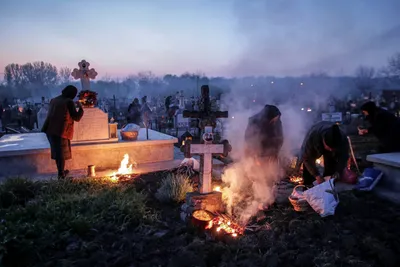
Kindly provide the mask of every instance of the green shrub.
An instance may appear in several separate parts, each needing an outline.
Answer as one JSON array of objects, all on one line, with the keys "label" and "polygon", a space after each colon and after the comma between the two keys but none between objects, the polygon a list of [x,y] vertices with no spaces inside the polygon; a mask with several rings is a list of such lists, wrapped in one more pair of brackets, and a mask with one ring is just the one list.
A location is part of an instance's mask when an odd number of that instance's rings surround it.
[{"label": "green shrub", "polygon": [[158,200],[162,202],[176,202],[178,203],[184,201],[187,193],[193,191],[193,186],[190,180],[187,176],[180,174],[170,174],[162,180],[160,188],[157,191],[155,195]]}]

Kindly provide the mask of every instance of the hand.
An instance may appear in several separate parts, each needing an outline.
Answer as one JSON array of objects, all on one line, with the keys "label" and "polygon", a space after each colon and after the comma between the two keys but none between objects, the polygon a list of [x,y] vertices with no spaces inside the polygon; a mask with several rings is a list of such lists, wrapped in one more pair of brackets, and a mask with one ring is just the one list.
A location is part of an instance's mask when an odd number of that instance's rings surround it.
[{"label": "hand", "polygon": [[322,176],[317,176],[316,179],[317,183],[320,184],[324,182],[325,182],[324,178],[320,177]]},{"label": "hand", "polygon": [[364,135],[368,133],[368,129],[364,129],[358,128],[358,131],[359,135]]}]

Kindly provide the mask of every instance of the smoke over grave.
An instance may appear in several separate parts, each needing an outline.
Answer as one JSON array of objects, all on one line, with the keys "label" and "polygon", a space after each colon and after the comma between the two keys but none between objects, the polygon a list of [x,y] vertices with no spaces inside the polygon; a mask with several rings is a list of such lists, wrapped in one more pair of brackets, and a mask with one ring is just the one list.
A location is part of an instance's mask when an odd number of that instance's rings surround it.
[{"label": "smoke over grave", "polygon": [[[335,91],[342,91],[342,94],[347,93],[346,90],[343,91],[339,83],[334,83],[327,87],[326,83],[312,84],[316,87],[320,86],[325,87],[323,91],[306,90],[306,82],[301,82],[302,90],[294,93],[294,95],[289,91],[278,91],[273,88],[264,88],[263,94],[253,95],[255,85],[248,86],[247,90],[242,90],[233,86],[233,89],[229,95],[223,95],[222,103],[229,108],[230,118],[224,126],[224,138],[229,139],[233,146],[231,156],[236,163],[227,168],[221,180],[228,185],[223,190],[224,199],[229,210],[239,216],[242,223],[246,223],[251,216],[255,214],[258,210],[260,203],[268,205],[273,203],[275,199],[274,191],[275,185],[284,175],[283,169],[274,162],[255,162],[255,160],[244,155],[245,133],[249,118],[259,112],[267,104],[274,104],[280,109],[284,135],[284,143],[280,153],[281,158],[291,158],[295,153],[299,151],[303,138],[310,126],[310,116],[314,107],[319,107],[326,105],[331,94]],[[307,108],[302,111],[302,107],[311,107],[311,112],[307,112]],[[279,103],[276,103],[275,99],[280,99]],[[243,83],[237,86],[243,88]],[[248,188],[251,188],[251,192],[248,192]],[[254,99],[249,98],[250,94]]]}]

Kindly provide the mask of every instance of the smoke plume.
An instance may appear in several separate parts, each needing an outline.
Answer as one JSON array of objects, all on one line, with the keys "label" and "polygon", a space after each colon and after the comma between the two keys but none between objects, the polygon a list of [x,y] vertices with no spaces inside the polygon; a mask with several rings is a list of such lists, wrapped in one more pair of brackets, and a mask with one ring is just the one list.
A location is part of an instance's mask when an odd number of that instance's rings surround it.
[{"label": "smoke plume", "polygon": [[224,138],[228,139],[232,143],[233,149],[231,156],[235,162],[226,169],[222,178],[223,182],[227,185],[223,190],[223,198],[228,207],[228,211],[234,213],[242,223],[246,223],[252,215],[256,214],[261,204],[268,205],[272,204],[275,200],[276,196],[275,184],[285,176],[283,166],[285,161],[290,159],[299,151],[304,137],[311,124],[313,123],[314,117],[310,116],[313,111],[309,112],[300,108],[310,101],[313,106],[321,106],[326,105],[329,94],[322,95],[310,92],[297,95],[294,99],[287,97],[277,106],[282,113],[281,118],[283,126],[284,138],[284,143],[279,156],[282,160],[279,165],[275,162],[258,162],[254,159],[245,157],[244,152],[245,140],[244,136],[249,118],[259,112],[267,104],[273,104],[272,99],[281,97],[279,91],[275,91],[266,89],[266,98],[258,97],[256,101],[248,98],[249,90],[241,90],[233,88],[231,94],[222,98],[222,102],[228,106],[230,117],[228,121],[224,123]]}]

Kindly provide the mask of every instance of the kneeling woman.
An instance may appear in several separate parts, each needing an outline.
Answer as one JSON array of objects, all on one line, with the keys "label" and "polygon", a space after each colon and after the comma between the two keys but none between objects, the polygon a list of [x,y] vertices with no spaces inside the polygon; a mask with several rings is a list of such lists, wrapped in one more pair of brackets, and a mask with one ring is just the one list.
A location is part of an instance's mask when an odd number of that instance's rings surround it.
[{"label": "kneeling woman", "polygon": [[[341,130],[337,124],[331,122],[321,121],[312,126],[306,135],[302,145],[300,158],[299,159],[299,164],[303,163],[303,178],[305,186],[312,186],[313,182],[316,180],[318,184],[324,182],[323,177],[334,175],[336,173],[341,175],[346,167],[349,156],[349,146],[346,134]],[[320,174],[315,162],[319,157],[323,156],[324,162],[324,173]]]},{"label": "kneeling woman", "polygon": [[48,114],[43,126],[42,132],[46,133],[51,149],[51,158],[56,161],[59,179],[65,178],[68,173],[65,169],[65,160],[68,160],[72,158],[70,140],[72,140],[74,131],[74,121],[80,121],[84,112],[81,104],[77,102],[79,108],[78,112],[73,100],[76,96],[78,91],[76,87],[71,85],[69,85],[63,90],[61,95],[51,100],[49,107]]}]

